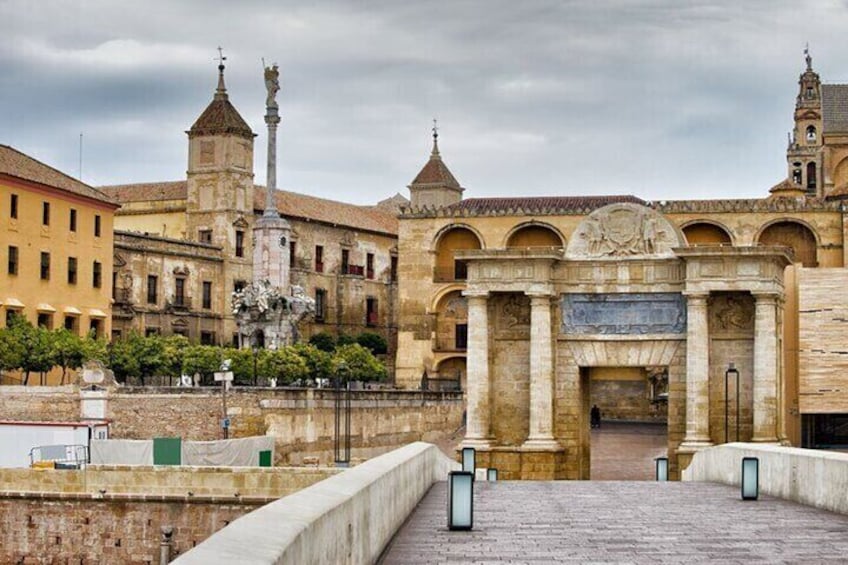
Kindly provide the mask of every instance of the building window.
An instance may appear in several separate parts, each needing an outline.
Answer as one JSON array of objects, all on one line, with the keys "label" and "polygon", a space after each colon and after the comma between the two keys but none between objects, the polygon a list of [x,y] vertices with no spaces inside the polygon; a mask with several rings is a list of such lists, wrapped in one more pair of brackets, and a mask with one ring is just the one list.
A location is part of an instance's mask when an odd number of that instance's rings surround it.
[{"label": "building window", "polygon": [[176,328],[178,329],[173,329],[173,334],[175,335],[179,335],[187,338],[189,337],[189,333],[188,329],[184,328]]},{"label": "building window", "polygon": [[40,276],[41,280],[49,280],[50,276],[50,253],[46,252],[41,252],[40,259]]},{"label": "building window", "polygon": [[376,298],[370,297],[366,299],[366,326],[374,326],[378,325],[378,303]]},{"label": "building window", "polygon": [[212,244],[212,230],[199,230],[199,242],[207,244]]},{"label": "building window", "polygon": [[91,319],[90,324],[89,335],[95,338],[98,338],[102,337],[103,327],[102,321],[99,319]]},{"label": "building window", "polygon": [[175,305],[180,306],[185,305],[185,277],[176,277],[175,282],[175,294],[174,301]]},{"label": "building window", "polygon": [[367,253],[366,258],[366,278],[373,279],[375,274],[374,271],[374,254],[370,253]]},{"label": "building window", "polygon": [[202,307],[205,309],[212,309],[212,281],[202,281]]},{"label": "building window", "polygon": [[117,272],[113,271],[112,276],[112,284],[111,286],[112,290],[112,300],[116,299],[117,295]]},{"label": "building window", "polygon": [[323,273],[324,269],[323,254],[323,246],[319,245],[316,245],[315,250],[315,271],[319,273]]},{"label": "building window", "polygon": [[14,246],[8,246],[8,275],[18,275],[18,247]]},{"label": "building window", "polygon": [[468,328],[467,324],[456,324],[455,329],[455,349],[459,350],[463,350],[467,349],[467,342]]},{"label": "building window", "polygon": [[64,316],[64,328],[74,333],[77,333],[77,325],[78,317],[69,315]]},{"label": "building window", "polygon": [[397,282],[397,271],[398,261],[397,256],[390,256],[390,282]]},{"label": "building window", "polygon": [[156,304],[158,301],[158,277],[154,275],[148,275],[147,280],[147,302],[150,304]]},{"label": "building window", "polygon": [[101,288],[102,284],[102,264],[97,261],[93,261],[93,272],[92,283],[94,288]]},{"label": "building window", "polygon": [[455,280],[467,280],[467,265],[465,261],[461,260],[454,260],[454,276]]},{"label": "building window", "polygon": [[806,128],[806,138],[807,142],[813,143],[816,142],[817,135],[816,130],[817,129],[813,126],[811,125]]},{"label": "building window", "polygon": [[295,268],[296,245],[296,241],[289,241],[289,250],[290,254],[289,261],[289,268]]},{"label": "building window", "polygon": [[70,211],[69,224],[69,228],[71,232],[77,232],[77,210],[72,208]]},{"label": "building window", "polygon": [[244,257],[244,232],[240,230],[235,231],[235,253],[236,257]]},{"label": "building window", "polygon": [[149,337],[159,335],[160,331],[159,328],[155,327],[146,327],[145,330],[145,337]]},{"label": "building window", "polygon": [[349,251],[345,249],[342,249],[341,254],[341,274],[347,274],[349,269]]},{"label": "building window", "polygon": [[246,286],[246,282],[242,280],[237,280],[235,281],[234,282],[234,292],[238,292],[242,291],[245,287]]},{"label": "building window", "polygon": [[7,328],[11,327],[14,317],[19,314],[16,310],[8,309],[6,310],[5,323],[5,324]]},{"label": "building window", "polygon": [[240,343],[239,334],[237,333],[233,333],[232,335],[232,339],[231,343],[232,347],[237,349],[240,348]]},{"label": "building window", "polygon": [[96,237],[100,237],[101,235],[101,216],[99,215],[95,215],[94,220],[94,236]]},{"label": "building window", "polygon": [[37,327],[43,328],[48,330],[52,329],[52,314],[43,312],[39,312],[37,318]]},{"label": "building window", "polygon": [[326,290],[318,288],[315,292],[315,318],[316,322],[323,322],[325,318],[326,302]]},{"label": "building window", "polygon": [[10,217],[14,219],[18,218],[18,194],[11,194],[10,207]]},{"label": "building window", "polygon": [[50,222],[50,202],[43,202],[42,213],[42,224],[45,226],[49,226]]},{"label": "building window", "polygon": [[200,345],[215,345],[215,333],[208,331],[200,331]]},{"label": "building window", "polygon": [[68,257],[68,271],[67,276],[68,284],[77,284],[77,259],[74,257]]}]

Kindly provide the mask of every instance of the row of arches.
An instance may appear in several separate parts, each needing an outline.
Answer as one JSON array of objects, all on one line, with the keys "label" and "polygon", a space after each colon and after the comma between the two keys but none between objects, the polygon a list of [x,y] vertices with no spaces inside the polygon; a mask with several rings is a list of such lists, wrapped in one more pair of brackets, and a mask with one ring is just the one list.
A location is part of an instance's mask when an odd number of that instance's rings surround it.
[{"label": "row of arches", "polygon": [[[436,257],[436,280],[462,280],[466,278],[466,271],[463,263],[454,259],[454,252],[460,250],[484,249],[483,235],[468,225],[452,225],[440,232],[436,237],[434,249]],[[767,224],[756,237],[756,243],[762,245],[776,245],[788,247],[793,250],[796,261],[802,263],[804,267],[814,267],[818,265],[817,251],[818,243],[817,234],[808,225],[796,220],[784,219]],[[505,238],[505,248],[565,248],[567,242],[561,232],[551,225],[535,222],[516,227]],[[682,231],[689,246],[715,245],[734,245],[735,243],[730,231],[719,223],[710,221],[695,221],[682,226]]]}]

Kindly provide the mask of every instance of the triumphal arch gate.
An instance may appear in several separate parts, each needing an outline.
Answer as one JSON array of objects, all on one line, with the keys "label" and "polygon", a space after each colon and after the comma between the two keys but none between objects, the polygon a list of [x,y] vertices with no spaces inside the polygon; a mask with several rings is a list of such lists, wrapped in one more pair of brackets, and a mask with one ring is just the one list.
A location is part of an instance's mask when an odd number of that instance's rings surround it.
[{"label": "triumphal arch gate", "polygon": [[[468,264],[468,284],[464,293],[468,301],[467,430],[463,445],[477,448],[478,465],[497,467],[505,479],[586,479],[590,477],[589,372],[598,368],[641,368],[650,373],[667,375],[669,462],[674,477],[698,449],[724,441],[728,430],[742,441],[777,443],[785,438],[780,408],[783,402],[782,352],[783,271],[791,259],[784,247],[688,246],[680,231],[655,210],[637,204],[619,203],[600,208],[582,220],[565,249],[543,248],[465,250],[455,256]],[[740,373],[740,388],[728,393],[738,396],[740,408],[730,423],[726,417],[725,373],[731,362]]]}]

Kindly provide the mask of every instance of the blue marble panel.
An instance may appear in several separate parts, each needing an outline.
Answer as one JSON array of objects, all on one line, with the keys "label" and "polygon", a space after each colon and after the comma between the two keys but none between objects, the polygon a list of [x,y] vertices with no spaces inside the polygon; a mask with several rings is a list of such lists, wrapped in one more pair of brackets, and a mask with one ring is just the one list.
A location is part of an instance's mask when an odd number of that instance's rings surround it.
[{"label": "blue marble panel", "polygon": [[564,294],[561,299],[562,317],[562,332],[566,334],[608,334],[612,335],[684,333],[686,329],[686,299],[679,293],[610,293],[608,294]]}]

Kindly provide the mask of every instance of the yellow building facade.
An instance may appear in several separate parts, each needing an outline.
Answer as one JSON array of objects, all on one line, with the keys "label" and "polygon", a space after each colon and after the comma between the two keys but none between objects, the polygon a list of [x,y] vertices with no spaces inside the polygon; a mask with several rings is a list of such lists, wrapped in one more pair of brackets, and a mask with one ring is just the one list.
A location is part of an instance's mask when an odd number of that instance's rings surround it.
[{"label": "yellow building facade", "polygon": [[65,327],[80,335],[92,332],[99,337],[109,337],[111,330],[111,304],[113,244],[113,217],[118,205],[101,192],[8,146],[0,146],[0,216],[2,220],[2,269],[0,273],[0,300],[5,324],[13,315],[21,315],[34,324],[51,329]]}]

